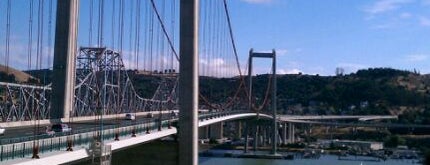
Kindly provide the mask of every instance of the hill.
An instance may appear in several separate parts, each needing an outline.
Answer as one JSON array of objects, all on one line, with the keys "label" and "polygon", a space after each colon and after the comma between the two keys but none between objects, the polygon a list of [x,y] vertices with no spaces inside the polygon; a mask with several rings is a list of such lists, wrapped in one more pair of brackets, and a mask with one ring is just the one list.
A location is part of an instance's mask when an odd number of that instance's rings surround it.
[{"label": "hill", "polygon": [[[309,114],[319,114],[323,115],[336,114],[365,115],[371,114],[392,115],[399,115],[400,121],[404,123],[413,123],[430,124],[430,75],[423,75],[413,72],[399,70],[388,68],[368,68],[348,75],[330,76],[309,75],[295,74],[277,75],[278,93],[278,112],[285,114],[294,114],[298,115]],[[227,78],[200,77],[200,93],[212,103],[219,104],[227,102],[231,99],[240,83],[239,77]],[[151,76],[143,74],[134,74],[131,70],[129,74],[136,90],[142,96],[149,98],[155,91],[160,81],[160,76]],[[266,74],[253,76],[253,92],[255,96],[255,103],[258,105],[262,103],[270,76]],[[35,70],[26,72],[36,78],[43,80],[47,84],[51,82],[52,70]],[[25,73],[17,71],[13,71],[13,76],[17,75],[21,79],[30,77]],[[11,75],[0,77],[1,81],[11,79]],[[201,100],[203,105],[205,100]],[[245,98],[243,93],[240,95]]]},{"label": "hill", "polygon": [[35,78],[29,74],[10,67],[5,66],[0,64],[0,80],[4,80],[8,82],[18,82],[22,83],[27,82],[34,80],[35,80]]}]

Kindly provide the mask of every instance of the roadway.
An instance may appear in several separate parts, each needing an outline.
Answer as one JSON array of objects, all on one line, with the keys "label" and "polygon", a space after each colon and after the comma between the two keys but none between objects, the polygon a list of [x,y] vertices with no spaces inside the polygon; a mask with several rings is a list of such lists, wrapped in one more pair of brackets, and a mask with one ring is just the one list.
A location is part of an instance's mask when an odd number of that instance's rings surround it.
[{"label": "roadway", "polygon": [[[30,140],[34,138],[34,134],[36,127],[34,126],[25,126],[23,127],[16,127],[6,128],[5,134],[2,136],[0,136],[0,144],[10,143],[11,141],[15,141],[19,139],[28,139]],[[116,118],[103,119],[104,130],[105,129],[111,128],[116,126],[121,127],[132,125],[136,123],[140,123],[153,122],[159,119],[159,114],[154,114],[153,117],[141,116],[136,116],[136,120],[125,120],[125,115],[120,116]],[[91,121],[82,121],[70,123],[67,124],[73,129],[71,133],[78,132],[89,131],[93,131],[99,129],[100,120],[95,120]],[[37,135],[41,138],[45,138],[50,135],[47,134],[46,129],[48,127],[50,127],[50,124],[42,124],[38,127],[39,129]],[[162,120],[166,120],[172,118],[171,114],[162,114]],[[62,133],[55,133],[58,135],[62,135]],[[68,133],[63,133],[66,134]]]}]

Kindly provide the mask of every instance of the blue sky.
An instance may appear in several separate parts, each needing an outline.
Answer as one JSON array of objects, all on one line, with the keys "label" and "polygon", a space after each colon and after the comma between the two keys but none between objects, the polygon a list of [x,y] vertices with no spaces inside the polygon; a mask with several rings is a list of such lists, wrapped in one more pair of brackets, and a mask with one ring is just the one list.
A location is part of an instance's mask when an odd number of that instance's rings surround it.
[{"label": "blue sky", "polygon": [[[300,72],[308,74],[333,75],[336,67],[343,67],[347,73],[356,71],[358,69],[372,67],[389,67],[410,70],[416,69],[423,73],[430,73],[430,44],[430,0],[228,0],[234,33],[242,65],[246,64],[249,49],[253,48],[257,51],[268,51],[274,48],[278,53],[278,73],[296,73]],[[11,61],[19,68],[25,69],[25,61],[27,37],[28,15],[25,11],[28,7],[28,0],[12,0],[14,5],[12,9],[13,25],[11,37],[13,41],[11,50],[17,53]],[[88,26],[81,22],[88,22],[88,1],[82,0],[85,9],[81,9],[81,21],[79,42],[83,45],[87,43]],[[5,35],[5,22],[6,0],[0,0],[0,56],[4,55]],[[257,73],[265,73],[270,71],[269,60],[258,60],[255,65]],[[47,51],[53,51],[46,43],[43,50]],[[124,47],[129,48],[127,38]],[[44,18],[47,22],[47,11]],[[47,41],[47,33],[43,41]],[[47,5],[49,0],[44,0]],[[110,40],[108,35],[105,40]],[[95,43],[96,37],[92,37]],[[107,1],[110,5],[112,1]]]},{"label": "blue sky", "polygon": [[[230,4],[236,39],[239,46],[239,53],[244,56],[251,47],[257,50],[269,50],[274,47],[278,52],[278,73],[292,73],[301,72],[310,74],[333,75],[336,67],[343,67],[348,73],[361,68],[374,67],[390,67],[411,70],[415,68],[423,73],[429,73],[430,41],[430,1],[425,0],[307,0],[231,0]],[[263,67],[262,71],[269,72],[269,66]]]}]

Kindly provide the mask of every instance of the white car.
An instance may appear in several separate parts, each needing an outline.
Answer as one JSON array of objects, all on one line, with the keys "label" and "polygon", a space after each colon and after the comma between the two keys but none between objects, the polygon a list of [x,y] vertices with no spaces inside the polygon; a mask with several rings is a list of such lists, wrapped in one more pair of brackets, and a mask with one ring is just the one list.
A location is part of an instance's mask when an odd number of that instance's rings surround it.
[{"label": "white car", "polygon": [[126,120],[135,120],[136,118],[135,114],[127,113],[125,117]]},{"label": "white car", "polygon": [[55,132],[68,132],[72,131],[72,128],[70,127],[66,124],[55,124],[51,126],[51,130]]},{"label": "white car", "polygon": [[0,127],[0,135],[4,135],[5,131],[5,128]]}]

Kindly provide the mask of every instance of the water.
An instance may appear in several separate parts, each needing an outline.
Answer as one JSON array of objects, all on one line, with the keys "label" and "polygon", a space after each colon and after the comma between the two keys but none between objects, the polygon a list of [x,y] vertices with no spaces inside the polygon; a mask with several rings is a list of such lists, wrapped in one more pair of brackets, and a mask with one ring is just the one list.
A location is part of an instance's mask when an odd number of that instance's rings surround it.
[{"label": "water", "polygon": [[[261,165],[317,165],[415,165],[419,164],[417,160],[397,160],[391,159],[384,161],[366,161],[344,160],[338,160],[338,157],[334,155],[323,155],[318,159],[305,159],[283,160],[257,159],[243,158],[225,158],[203,157],[199,157],[199,164],[202,165]],[[355,157],[351,156],[350,159],[355,159]],[[368,157],[367,157],[367,159],[373,159]]]}]

